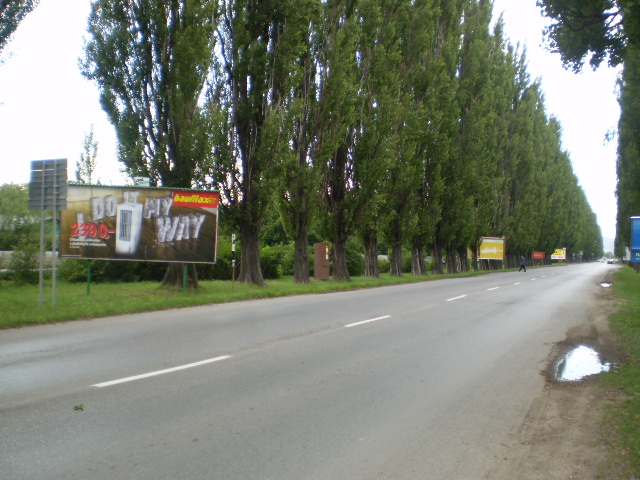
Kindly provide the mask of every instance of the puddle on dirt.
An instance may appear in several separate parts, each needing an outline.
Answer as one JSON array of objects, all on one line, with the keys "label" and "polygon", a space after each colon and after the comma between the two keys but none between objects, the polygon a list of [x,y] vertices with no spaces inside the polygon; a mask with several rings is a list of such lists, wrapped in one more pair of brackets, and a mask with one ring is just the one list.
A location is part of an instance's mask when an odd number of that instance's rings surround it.
[{"label": "puddle on dirt", "polygon": [[573,381],[580,380],[587,376],[609,371],[612,366],[610,363],[601,363],[598,352],[591,348],[584,345],[580,345],[571,350],[561,358],[556,368],[555,378],[560,381]]},{"label": "puddle on dirt", "polygon": [[612,284],[611,283],[607,283],[606,282],[599,284],[599,285],[604,288],[608,288],[612,286]]}]

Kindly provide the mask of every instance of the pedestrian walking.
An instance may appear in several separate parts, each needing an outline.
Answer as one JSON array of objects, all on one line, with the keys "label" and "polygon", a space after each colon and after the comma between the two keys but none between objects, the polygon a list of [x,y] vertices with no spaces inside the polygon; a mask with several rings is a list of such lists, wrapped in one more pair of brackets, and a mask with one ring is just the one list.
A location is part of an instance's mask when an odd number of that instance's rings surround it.
[{"label": "pedestrian walking", "polygon": [[519,272],[523,270],[526,274],[526,259],[524,255],[521,255],[520,263],[520,267]]}]

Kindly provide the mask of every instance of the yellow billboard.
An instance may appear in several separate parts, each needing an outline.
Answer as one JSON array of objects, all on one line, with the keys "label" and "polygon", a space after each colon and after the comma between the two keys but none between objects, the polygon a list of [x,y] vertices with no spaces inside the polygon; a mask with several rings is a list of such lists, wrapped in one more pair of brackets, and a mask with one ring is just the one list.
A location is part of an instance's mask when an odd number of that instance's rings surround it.
[{"label": "yellow billboard", "polygon": [[502,237],[482,237],[480,243],[478,258],[480,260],[504,260],[505,250],[505,239]]},{"label": "yellow billboard", "polygon": [[555,249],[554,253],[551,255],[551,259],[554,260],[566,260],[566,248],[563,248],[559,249]]}]

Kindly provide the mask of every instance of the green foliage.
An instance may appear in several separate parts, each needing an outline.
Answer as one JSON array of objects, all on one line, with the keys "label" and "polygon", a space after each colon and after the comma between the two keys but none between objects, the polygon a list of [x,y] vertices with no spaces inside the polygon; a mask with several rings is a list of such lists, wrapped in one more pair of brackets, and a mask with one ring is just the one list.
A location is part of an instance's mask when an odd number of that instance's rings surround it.
[{"label": "green foliage", "polygon": [[618,179],[616,190],[617,204],[618,208],[617,217],[615,251],[617,256],[622,257],[625,253],[625,248],[630,244],[631,230],[631,224],[630,217],[640,215],[640,191],[638,187],[640,183],[640,48],[633,48],[628,54],[619,84],[620,88],[620,102],[621,114],[618,126],[618,149],[616,166]]},{"label": "green foliage", "polygon": [[[217,258],[215,264],[201,264],[197,265],[198,278],[202,280],[232,280],[232,261],[233,257],[231,244],[229,236],[220,236],[218,241]],[[239,260],[239,254],[236,259]],[[237,270],[236,272],[236,279],[237,277]]]},{"label": "green foliage", "polygon": [[260,236],[259,236],[261,245],[271,246],[285,244],[288,240],[281,218],[277,211],[274,209],[268,209],[265,215],[265,222],[260,231]]},{"label": "green foliage", "polygon": [[[145,281],[161,281],[166,271],[167,263],[157,262],[123,261],[91,260],[91,283],[125,283]],[[86,282],[88,274],[88,260],[72,259],[66,259],[60,265],[58,269],[58,275],[60,279],[73,283]]]},{"label": "green foliage", "polygon": [[26,186],[15,184],[5,184],[0,186],[0,250],[10,250],[20,244],[27,243],[37,243],[39,238],[40,218],[39,213],[28,210],[28,190]]},{"label": "green foliage", "polygon": [[609,65],[618,65],[623,61],[627,45],[640,45],[640,4],[634,1],[624,0],[538,0],[537,4],[542,10],[542,14],[553,21],[545,32],[549,45],[549,49],[555,52],[560,52],[564,65],[576,71],[580,71],[587,57],[592,67],[597,68],[607,57]]},{"label": "green foliage", "polygon": [[387,259],[380,259],[378,263],[379,273],[384,274],[386,274],[390,272],[391,265],[389,260]]},{"label": "green foliage", "polygon": [[87,260],[71,259],[66,259],[58,266],[57,274],[59,279],[72,283],[87,282]]},{"label": "green foliage", "polygon": [[34,244],[30,243],[21,243],[14,251],[8,264],[8,268],[11,272],[13,281],[18,285],[28,285],[37,284],[39,281],[38,247]]},{"label": "green foliage", "polygon": [[277,246],[265,246],[260,249],[260,263],[262,274],[265,279],[276,279],[281,277],[281,265],[283,257],[283,247],[279,245]]},{"label": "green foliage", "polygon": [[[283,276],[294,276],[295,254],[295,245],[292,241],[282,246],[282,253],[281,270]],[[314,250],[313,246],[308,246],[307,252],[309,263],[309,274],[312,278],[314,274]]]},{"label": "green foliage", "polygon": [[12,35],[16,30],[23,19],[29,13],[38,5],[39,0],[10,0],[8,1],[0,1],[0,53],[9,42]]},{"label": "green foliage", "polygon": [[188,0],[184,2],[138,2],[131,0],[95,0],[92,5],[88,28],[90,36],[85,46],[85,58],[82,65],[83,76],[96,82],[100,89],[102,106],[116,130],[119,158],[131,176],[150,176],[153,185],[191,187],[197,166],[204,163],[211,150],[207,130],[208,119],[199,102],[205,90],[205,81],[215,59],[212,50],[213,26],[213,2]]},{"label": "green foliage", "polygon": [[346,244],[346,256],[348,272],[350,276],[362,276],[364,272],[364,265],[363,248],[360,240],[355,237],[350,237]]}]

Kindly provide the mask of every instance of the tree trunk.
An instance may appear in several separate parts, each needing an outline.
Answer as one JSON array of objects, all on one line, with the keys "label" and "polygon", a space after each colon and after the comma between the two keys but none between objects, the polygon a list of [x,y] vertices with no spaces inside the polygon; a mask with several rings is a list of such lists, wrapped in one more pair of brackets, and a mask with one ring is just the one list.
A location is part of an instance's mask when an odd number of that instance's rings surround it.
[{"label": "tree trunk", "polygon": [[372,277],[379,278],[378,252],[378,242],[376,233],[372,228],[363,233],[363,241],[365,249],[365,254],[364,277]]},{"label": "tree trunk", "polygon": [[451,274],[454,273],[458,273],[458,268],[456,260],[456,249],[449,245],[447,249],[447,273]]},{"label": "tree trunk", "polygon": [[427,275],[427,269],[424,260],[424,253],[421,245],[412,245],[411,260],[411,273],[414,275]]},{"label": "tree trunk", "polygon": [[390,263],[390,274],[393,276],[402,276],[402,245],[393,245],[392,248]]},{"label": "tree trunk", "polygon": [[433,247],[434,261],[434,274],[444,274],[443,266],[442,247],[436,242]]},{"label": "tree trunk", "polygon": [[480,270],[479,265],[477,254],[479,250],[479,242],[477,239],[474,243],[473,247],[472,256],[472,267],[474,272],[476,272]]},{"label": "tree trunk", "polygon": [[468,272],[469,270],[468,257],[467,253],[467,249],[466,247],[462,247],[458,249],[459,264],[459,268],[461,272]]},{"label": "tree trunk", "polygon": [[[184,263],[169,263],[161,284],[163,286],[182,287],[184,280]],[[197,276],[197,272],[194,264],[187,264],[187,287],[196,289],[199,288],[199,284]]]},{"label": "tree trunk", "polygon": [[241,251],[241,255],[240,270],[238,276],[238,281],[242,283],[259,285],[260,286],[266,286],[266,283],[261,272],[258,236],[259,230],[258,226],[251,222],[242,221],[240,225]]},{"label": "tree trunk", "polygon": [[334,280],[351,281],[348,269],[346,251],[346,240],[340,239],[342,238],[337,238],[334,242],[333,249],[334,271]]},{"label": "tree trunk", "polygon": [[310,283],[309,274],[309,260],[306,228],[301,227],[297,233],[295,241],[294,270],[294,283],[299,284],[306,284]]}]

